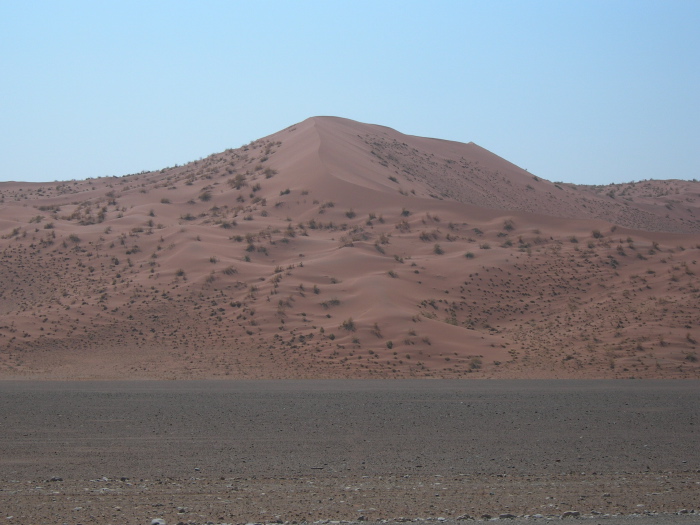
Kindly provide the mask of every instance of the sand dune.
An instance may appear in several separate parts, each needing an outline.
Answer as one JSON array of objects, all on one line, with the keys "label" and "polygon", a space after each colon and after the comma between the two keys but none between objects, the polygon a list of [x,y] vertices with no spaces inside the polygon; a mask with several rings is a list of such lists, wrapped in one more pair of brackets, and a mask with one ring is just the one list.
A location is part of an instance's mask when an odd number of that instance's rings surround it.
[{"label": "sand dune", "polygon": [[700,218],[700,182],[671,180],[589,187],[543,180],[478,146],[404,135],[388,128],[329,117],[315,117],[245,146],[179,166],[121,177],[36,184],[0,183],[0,376],[6,378],[128,378],[469,377],[698,377]]}]

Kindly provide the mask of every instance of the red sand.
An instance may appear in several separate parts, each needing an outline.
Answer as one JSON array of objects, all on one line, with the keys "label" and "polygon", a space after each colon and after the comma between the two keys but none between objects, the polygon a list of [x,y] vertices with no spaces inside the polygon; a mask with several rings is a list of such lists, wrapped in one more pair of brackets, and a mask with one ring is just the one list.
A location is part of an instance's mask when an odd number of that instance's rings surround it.
[{"label": "red sand", "polygon": [[592,187],[543,181],[476,145],[408,136],[387,128],[330,117],[316,117],[235,150],[230,150],[183,166],[121,177],[39,184],[0,183],[0,281],[0,378],[74,379],[145,378],[454,377],[699,377],[700,231],[700,183],[675,180]]}]

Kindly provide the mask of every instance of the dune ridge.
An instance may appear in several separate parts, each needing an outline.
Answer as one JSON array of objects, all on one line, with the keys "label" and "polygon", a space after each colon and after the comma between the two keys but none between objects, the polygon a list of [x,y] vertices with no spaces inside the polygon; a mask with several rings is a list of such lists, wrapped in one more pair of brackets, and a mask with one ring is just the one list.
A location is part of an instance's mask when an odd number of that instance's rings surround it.
[{"label": "dune ridge", "polygon": [[0,192],[0,378],[88,379],[143,378],[525,377],[698,377],[700,218],[700,182],[671,180],[589,187],[545,180],[476,145],[404,135],[392,129],[333,117],[314,117],[251,143],[180,166],[125,176],[49,183],[1,183]]}]

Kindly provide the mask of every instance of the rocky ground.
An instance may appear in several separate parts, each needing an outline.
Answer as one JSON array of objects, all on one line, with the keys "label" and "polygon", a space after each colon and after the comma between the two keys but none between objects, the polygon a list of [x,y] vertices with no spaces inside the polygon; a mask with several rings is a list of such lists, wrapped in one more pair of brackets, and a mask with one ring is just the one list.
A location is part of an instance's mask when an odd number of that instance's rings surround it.
[{"label": "rocky ground", "polygon": [[456,521],[518,518],[530,523],[565,517],[589,523],[694,523],[700,516],[700,459],[697,455],[700,390],[696,381],[627,381],[308,381],[80,383],[0,382],[0,512],[6,523],[147,524],[159,519],[169,524],[305,522],[330,521]]}]

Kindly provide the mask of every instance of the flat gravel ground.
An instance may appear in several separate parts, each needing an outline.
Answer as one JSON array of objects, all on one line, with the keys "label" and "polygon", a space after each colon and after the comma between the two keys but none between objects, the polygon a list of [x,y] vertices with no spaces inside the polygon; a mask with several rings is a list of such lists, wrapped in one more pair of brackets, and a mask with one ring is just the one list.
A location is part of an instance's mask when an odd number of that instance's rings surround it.
[{"label": "flat gravel ground", "polygon": [[616,524],[610,515],[624,515],[624,523],[700,523],[700,381],[411,380],[305,381],[0,382],[0,518],[7,523],[146,523],[160,517],[169,524],[192,523],[299,522],[325,520],[431,520],[543,515],[526,520],[529,524],[575,511],[582,523]]}]

